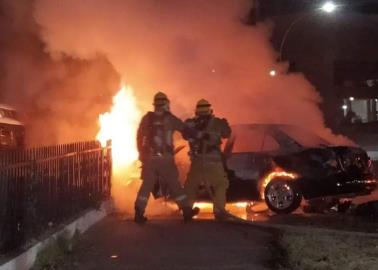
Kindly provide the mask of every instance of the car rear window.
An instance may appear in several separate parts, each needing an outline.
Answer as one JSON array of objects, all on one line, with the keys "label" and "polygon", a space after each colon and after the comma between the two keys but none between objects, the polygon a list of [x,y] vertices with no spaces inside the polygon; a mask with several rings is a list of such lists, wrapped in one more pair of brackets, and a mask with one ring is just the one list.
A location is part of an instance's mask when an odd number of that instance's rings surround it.
[{"label": "car rear window", "polygon": [[323,146],[331,144],[316,134],[308,130],[295,126],[281,126],[280,129],[283,132],[294,140],[301,145],[305,147],[316,147]]}]

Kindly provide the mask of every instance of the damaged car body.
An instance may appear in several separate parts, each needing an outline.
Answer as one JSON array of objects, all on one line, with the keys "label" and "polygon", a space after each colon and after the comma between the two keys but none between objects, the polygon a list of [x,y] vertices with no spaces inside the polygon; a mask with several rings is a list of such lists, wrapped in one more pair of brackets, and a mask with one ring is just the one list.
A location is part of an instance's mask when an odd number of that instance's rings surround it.
[{"label": "damaged car body", "polygon": [[[307,200],[323,197],[350,197],[369,194],[376,188],[377,183],[373,176],[370,159],[365,151],[358,147],[333,145],[307,130],[295,126],[287,125],[261,124],[233,125],[233,134],[226,144],[224,149],[225,163],[230,182],[227,197],[228,202],[264,199],[271,210],[277,213],[289,213],[298,208],[303,198]],[[202,199],[207,196],[203,194]]]}]

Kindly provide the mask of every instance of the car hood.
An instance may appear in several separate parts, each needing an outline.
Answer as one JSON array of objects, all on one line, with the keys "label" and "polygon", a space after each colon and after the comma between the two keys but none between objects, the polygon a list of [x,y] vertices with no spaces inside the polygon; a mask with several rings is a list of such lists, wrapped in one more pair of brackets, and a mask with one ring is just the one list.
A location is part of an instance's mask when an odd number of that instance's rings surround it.
[{"label": "car hood", "polygon": [[358,147],[340,146],[324,146],[326,147],[312,148],[303,148],[302,150],[289,153],[281,154],[278,153],[272,157],[276,164],[286,170],[295,172],[304,177],[323,177],[332,174],[344,172],[350,174],[369,174],[369,158],[366,151]]}]

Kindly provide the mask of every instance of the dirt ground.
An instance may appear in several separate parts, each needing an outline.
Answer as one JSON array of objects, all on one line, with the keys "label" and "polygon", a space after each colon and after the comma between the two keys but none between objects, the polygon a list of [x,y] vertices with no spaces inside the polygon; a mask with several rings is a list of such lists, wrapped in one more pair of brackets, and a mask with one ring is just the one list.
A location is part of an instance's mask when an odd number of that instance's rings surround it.
[{"label": "dirt ground", "polygon": [[349,234],[350,235],[344,235],[329,233],[315,233],[310,230],[306,232],[285,232],[282,236],[280,243],[281,247],[286,251],[286,269],[297,270],[376,270],[378,263],[378,238],[374,237]]}]

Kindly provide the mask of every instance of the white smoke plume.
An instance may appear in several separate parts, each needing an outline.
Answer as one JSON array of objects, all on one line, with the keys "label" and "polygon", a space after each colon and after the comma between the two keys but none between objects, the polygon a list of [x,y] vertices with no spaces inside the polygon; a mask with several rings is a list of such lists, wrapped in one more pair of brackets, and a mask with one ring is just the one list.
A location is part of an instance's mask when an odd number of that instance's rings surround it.
[{"label": "white smoke plume", "polygon": [[[42,38],[46,45],[46,50],[53,56],[67,55],[78,59],[93,60],[100,54],[105,56],[125,82],[133,87],[140,106],[145,110],[150,109],[153,95],[157,90],[163,90],[169,95],[174,113],[182,117],[191,116],[197,99],[206,98],[213,104],[215,114],[227,118],[231,124],[242,123],[283,123],[299,125],[314,130],[335,143],[346,140],[335,136],[325,126],[319,106],[321,99],[314,87],[300,74],[285,74],[287,66],[276,63],[277,53],[273,50],[269,41],[270,35],[270,27],[264,23],[253,27],[242,22],[250,10],[252,1],[242,0],[192,0],[188,1],[166,0],[35,0],[34,17],[41,28]],[[268,72],[274,68],[280,72],[277,76],[271,77]]]},{"label": "white smoke plume", "polygon": [[216,113],[228,118],[231,123],[252,122],[291,123],[314,129],[330,139],[337,140],[324,126],[323,116],[318,106],[322,99],[312,85],[300,74],[269,76],[269,72],[273,67],[284,73],[286,66],[276,64],[277,53],[273,50],[269,42],[270,31],[268,26],[261,24],[253,27],[242,22],[250,10],[252,1],[244,0],[179,1],[171,0],[160,1],[154,0],[113,0],[109,1],[95,0],[37,0],[35,6],[35,18],[42,28],[43,38],[47,45],[47,49],[52,55],[66,54],[83,59],[91,59],[100,53],[106,56],[125,81],[136,89],[136,94],[142,107],[149,108],[152,94],[159,89],[166,91],[172,99],[174,112],[182,116],[191,115],[196,99],[207,98],[213,103]]},{"label": "white smoke plume", "polygon": [[6,103],[12,105],[18,110],[20,119],[26,124],[27,145],[34,145],[64,143],[81,140],[92,140],[97,132],[97,122],[98,114],[108,109],[112,97],[116,91],[119,84],[119,76],[113,67],[105,57],[98,55],[92,59],[75,59],[68,55],[60,54],[59,57],[54,57],[45,51],[45,46],[41,40],[39,34],[40,29],[33,17],[33,1],[27,0],[0,0],[0,103]]}]

